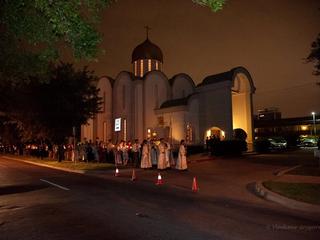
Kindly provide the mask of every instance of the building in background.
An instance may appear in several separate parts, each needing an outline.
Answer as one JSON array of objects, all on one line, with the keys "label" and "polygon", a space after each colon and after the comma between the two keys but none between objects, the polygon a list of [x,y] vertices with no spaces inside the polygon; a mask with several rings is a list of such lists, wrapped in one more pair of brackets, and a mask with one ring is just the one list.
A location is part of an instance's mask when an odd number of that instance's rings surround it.
[{"label": "building in background", "polygon": [[289,136],[293,136],[291,135],[298,136],[307,135],[311,136],[320,135],[320,117],[313,119],[313,116],[306,116],[304,117],[276,119],[260,119],[256,118],[254,121],[254,127],[255,137],[263,137],[282,136],[282,137]]},{"label": "building in background", "polygon": [[258,113],[257,118],[260,120],[270,120],[281,119],[281,113],[278,108],[274,107],[269,107],[271,108],[266,108],[262,110],[258,110]]},{"label": "building in background", "polygon": [[180,73],[169,79],[163,72],[163,55],[161,49],[150,41],[148,35],[146,40],[135,48],[132,54],[132,72],[123,71],[119,73],[115,79],[107,76],[101,77],[98,84],[103,102],[102,111],[93,119],[89,119],[88,124],[81,127],[81,139],[105,141],[111,139],[115,142],[122,140],[132,140],[137,138],[141,141],[144,139],[154,137],[158,138],[163,137],[176,144],[183,138],[189,144],[203,144],[207,136],[215,135],[221,139],[232,139],[233,129],[238,128],[245,130],[248,136],[248,142],[252,142],[253,134],[252,99],[252,95],[255,91],[254,83],[248,71],[242,67],[237,67],[226,72],[206,77],[197,87],[190,76],[185,73]]}]

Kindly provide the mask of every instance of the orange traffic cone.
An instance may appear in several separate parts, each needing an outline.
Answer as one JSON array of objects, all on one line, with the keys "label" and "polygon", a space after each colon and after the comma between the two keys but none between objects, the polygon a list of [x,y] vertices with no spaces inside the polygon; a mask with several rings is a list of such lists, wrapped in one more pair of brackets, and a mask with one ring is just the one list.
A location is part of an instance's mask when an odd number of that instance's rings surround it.
[{"label": "orange traffic cone", "polygon": [[119,169],[117,167],[115,171],[115,176],[118,177],[119,175]]},{"label": "orange traffic cone", "polygon": [[160,173],[158,173],[158,175],[156,185],[162,185],[163,183],[163,181]]},{"label": "orange traffic cone", "polygon": [[135,169],[133,169],[132,174],[132,176],[131,181],[135,181],[136,179]]},{"label": "orange traffic cone", "polygon": [[193,179],[192,187],[192,191],[194,192],[198,192],[199,190],[199,189],[196,178],[195,176]]}]

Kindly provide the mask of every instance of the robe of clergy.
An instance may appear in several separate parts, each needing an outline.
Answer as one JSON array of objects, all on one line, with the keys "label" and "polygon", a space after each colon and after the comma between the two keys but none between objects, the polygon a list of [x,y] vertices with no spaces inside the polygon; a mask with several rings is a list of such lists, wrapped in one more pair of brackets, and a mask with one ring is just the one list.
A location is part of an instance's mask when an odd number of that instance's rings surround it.
[{"label": "robe of clergy", "polygon": [[176,164],[176,169],[181,170],[186,170],[187,168],[187,162],[186,153],[186,149],[184,144],[180,144],[179,150],[178,157]]}]

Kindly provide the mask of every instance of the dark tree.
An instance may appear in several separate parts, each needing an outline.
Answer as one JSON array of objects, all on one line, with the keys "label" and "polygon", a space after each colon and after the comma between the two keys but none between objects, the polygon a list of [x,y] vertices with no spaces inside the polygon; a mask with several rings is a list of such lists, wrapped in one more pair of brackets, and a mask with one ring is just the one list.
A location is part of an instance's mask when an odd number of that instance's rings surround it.
[{"label": "dark tree", "polygon": [[39,112],[39,119],[43,124],[47,130],[50,137],[55,139],[56,141],[61,139],[65,136],[71,136],[73,126],[79,127],[82,124],[86,123],[88,119],[93,117],[100,109],[101,99],[98,95],[99,91],[96,86],[98,79],[90,72],[85,68],[80,71],[75,71],[71,64],[64,64],[62,63],[52,70],[52,75],[49,84],[40,84],[38,92],[38,97],[41,101]]},{"label": "dark tree", "polygon": [[312,43],[311,47],[311,51],[308,57],[307,58],[307,62],[311,62],[314,63],[314,69],[313,74],[316,75],[320,75],[320,34],[319,34],[316,40]]},{"label": "dark tree", "polygon": [[26,81],[11,87],[7,92],[5,105],[2,105],[2,111],[7,115],[10,120],[15,122],[23,134],[24,140],[38,138],[44,138],[49,139],[55,142],[61,142],[68,136],[72,136],[72,127],[78,127],[82,124],[84,124],[99,111],[101,99],[98,95],[99,89],[96,88],[97,80],[93,73],[84,68],[78,71],[74,69],[72,64],[68,64],[60,63],[58,66],[52,67],[49,73],[49,80],[45,82],[41,81],[35,77],[30,77],[28,82]]}]

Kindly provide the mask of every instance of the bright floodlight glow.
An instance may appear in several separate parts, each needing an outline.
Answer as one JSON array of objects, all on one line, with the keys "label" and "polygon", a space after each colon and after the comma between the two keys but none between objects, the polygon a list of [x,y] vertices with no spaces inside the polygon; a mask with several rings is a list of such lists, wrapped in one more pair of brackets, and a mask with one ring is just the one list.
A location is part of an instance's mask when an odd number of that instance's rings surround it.
[{"label": "bright floodlight glow", "polygon": [[311,112],[312,115],[315,115],[315,112]]}]

